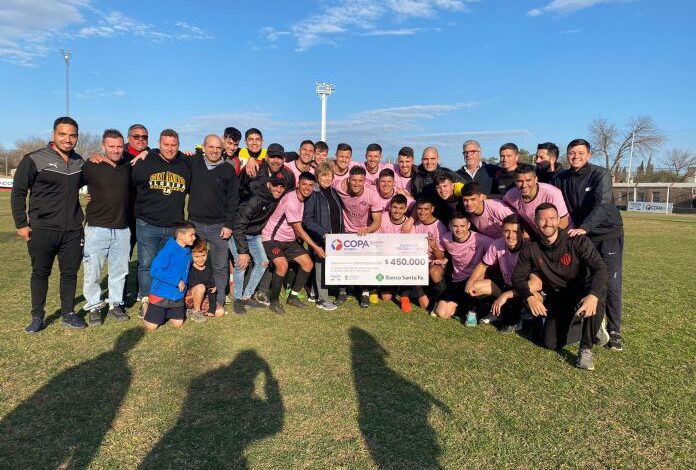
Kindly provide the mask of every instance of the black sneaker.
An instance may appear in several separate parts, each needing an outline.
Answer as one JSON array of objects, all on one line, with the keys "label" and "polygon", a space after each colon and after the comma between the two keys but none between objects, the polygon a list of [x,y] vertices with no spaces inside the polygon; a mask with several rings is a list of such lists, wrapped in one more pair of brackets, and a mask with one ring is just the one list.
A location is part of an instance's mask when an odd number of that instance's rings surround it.
[{"label": "black sneaker", "polygon": [[247,313],[244,301],[240,299],[234,299],[233,304],[233,310],[236,314],[241,315],[243,315]]},{"label": "black sneaker", "polygon": [[274,313],[281,315],[285,313],[285,311],[282,305],[279,301],[272,301],[274,302],[270,302],[269,307],[270,310]]},{"label": "black sneaker", "polygon": [[84,320],[72,312],[67,314],[63,314],[61,324],[66,327],[74,329],[83,329],[87,327],[87,325]]},{"label": "black sneaker", "polygon": [[261,291],[257,291],[255,295],[255,299],[265,307],[269,307],[271,303],[269,295],[265,292]]},{"label": "black sneaker", "polygon": [[609,332],[609,340],[606,346],[610,349],[616,351],[623,351],[622,340],[620,333],[613,331]]},{"label": "black sneaker", "polygon": [[295,295],[289,295],[286,302],[289,305],[299,308],[305,308],[308,306],[303,302]]},{"label": "black sneaker", "polygon": [[266,306],[252,297],[243,301],[244,305],[248,308],[262,308]]},{"label": "black sneaker", "polygon": [[359,302],[359,306],[364,309],[366,309],[370,307],[369,295],[365,293],[361,295]]},{"label": "black sneaker", "polygon": [[30,324],[25,327],[24,331],[29,334],[37,333],[42,330],[46,327],[43,317],[39,316],[33,316]]},{"label": "black sneaker", "polygon": [[348,299],[346,294],[344,293],[340,293],[336,298],[334,302],[333,302],[335,306],[340,306],[345,303],[346,303]]},{"label": "black sneaker", "polygon": [[102,319],[100,311],[98,309],[92,310],[88,313],[88,318],[87,322],[89,326],[94,326],[94,327],[103,325],[102,324]]},{"label": "black sneaker", "polygon": [[124,322],[130,319],[129,315],[126,313],[122,305],[115,305],[108,311],[107,316],[112,318],[115,322]]}]

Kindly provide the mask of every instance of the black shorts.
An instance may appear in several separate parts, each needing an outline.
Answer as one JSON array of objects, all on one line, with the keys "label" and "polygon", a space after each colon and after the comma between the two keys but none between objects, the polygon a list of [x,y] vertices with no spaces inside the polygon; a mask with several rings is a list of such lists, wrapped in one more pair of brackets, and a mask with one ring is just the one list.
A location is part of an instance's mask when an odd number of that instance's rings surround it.
[{"label": "black shorts", "polygon": [[165,323],[167,319],[178,320],[184,320],[186,308],[183,305],[179,307],[165,307],[150,303],[144,316],[144,320],[150,323],[161,325]]},{"label": "black shorts", "polygon": [[269,260],[281,257],[284,257],[289,260],[293,260],[300,256],[309,254],[297,241],[287,242],[271,240],[269,241],[263,241],[263,245],[267,256]]},{"label": "black shorts", "polygon": [[439,299],[440,301],[456,303],[460,308],[471,308],[477,301],[465,292],[465,287],[468,280],[456,282],[452,281],[448,286]]}]

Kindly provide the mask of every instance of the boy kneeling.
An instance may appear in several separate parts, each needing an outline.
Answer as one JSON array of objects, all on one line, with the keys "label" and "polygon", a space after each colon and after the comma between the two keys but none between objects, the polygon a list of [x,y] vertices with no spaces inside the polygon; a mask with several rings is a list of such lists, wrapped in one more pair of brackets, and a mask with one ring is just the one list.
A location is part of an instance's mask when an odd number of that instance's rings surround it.
[{"label": "boy kneeling", "polygon": [[151,266],[152,281],[149,297],[149,305],[144,316],[144,325],[147,330],[155,330],[169,319],[173,327],[179,328],[183,325],[185,314],[184,294],[192,258],[189,246],[193,244],[196,234],[194,225],[189,222],[183,222],[175,225],[173,238],[169,239],[153,260]]}]

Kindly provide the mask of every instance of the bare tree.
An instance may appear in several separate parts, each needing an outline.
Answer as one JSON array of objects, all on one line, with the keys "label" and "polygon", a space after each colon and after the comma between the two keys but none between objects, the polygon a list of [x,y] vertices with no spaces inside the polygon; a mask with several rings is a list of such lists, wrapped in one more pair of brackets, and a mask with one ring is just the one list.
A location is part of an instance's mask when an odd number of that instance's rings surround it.
[{"label": "bare tree", "polygon": [[16,168],[23,157],[29,153],[42,148],[46,146],[48,142],[47,140],[37,136],[32,136],[15,141],[14,148],[8,151],[8,165],[10,169]]},{"label": "bare tree", "polygon": [[84,158],[86,159],[90,156],[95,153],[103,153],[101,145],[101,137],[95,134],[84,132],[79,134],[78,142],[75,148],[75,152],[76,152]]},{"label": "bare tree", "polygon": [[619,129],[616,125],[603,118],[594,119],[589,128],[595,156],[603,156],[605,160],[605,166],[613,175],[619,166],[623,158],[629,154],[633,138],[634,153],[645,155],[656,152],[666,139],[651,117],[646,116],[632,117],[623,129]]},{"label": "bare tree", "polygon": [[667,151],[663,160],[665,167],[676,176],[677,181],[682,182],[686,181],[689,176],[689,169],[696,166],[696,154],[686,149],[674,148]]}]

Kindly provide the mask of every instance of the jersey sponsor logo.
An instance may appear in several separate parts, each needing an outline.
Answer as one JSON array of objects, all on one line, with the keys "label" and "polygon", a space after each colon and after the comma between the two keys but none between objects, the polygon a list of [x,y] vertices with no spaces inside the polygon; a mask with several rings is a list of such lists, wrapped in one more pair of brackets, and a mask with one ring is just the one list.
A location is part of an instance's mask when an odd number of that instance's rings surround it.
[{"label": "jersey sponsor logo", "polygon": [[165,195],[169,195],[173,192],[186,192],[186,183],[185,178],[175,173],[166,171],[152,174],[149,179],[149,188],[152,190],[160,190]]},{"label": "jersey sponsor logo", "polygon": [[570,266],[572,259],[570,254],[568,253],[564,253],[560,258],[560,262],[562,266],[566,267]]}]

